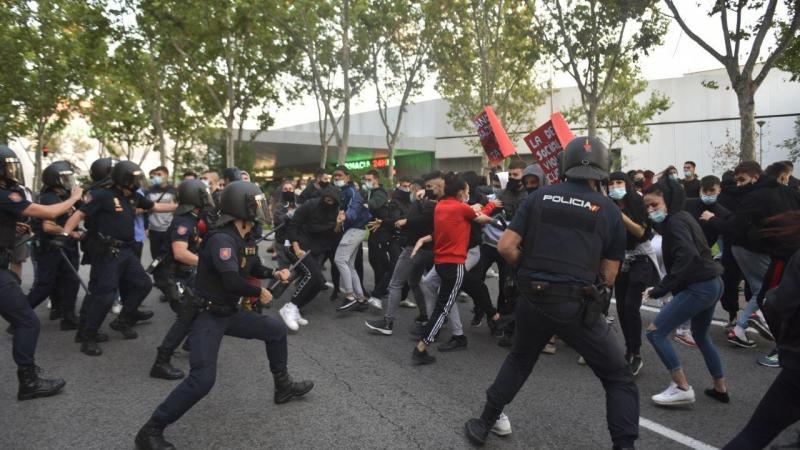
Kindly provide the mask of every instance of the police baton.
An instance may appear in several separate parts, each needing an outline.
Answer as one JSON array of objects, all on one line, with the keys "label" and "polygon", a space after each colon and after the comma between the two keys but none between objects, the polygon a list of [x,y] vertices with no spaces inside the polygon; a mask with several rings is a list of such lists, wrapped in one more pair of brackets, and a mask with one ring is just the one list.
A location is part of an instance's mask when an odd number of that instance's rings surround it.
[{"label": "police baton", "polygon": [[258,238],[255,242],[256,245],[263,241],[267,239],[274,234],[285,225],[285,222],[279,225],[271,230],[270,232],[265,235]]},{"label": "police baton", "polygon": [[[310,254],[307,251],[305,254],[287,268],[291,274],[294,270],[294,269],[302,263],[305,258]],[[284,284],[281,280],[275,280],[267,289],[272,292],[279,287]],[[289,282],[285,284],[288,286],[293,280],[290,278]],[[282,290],[281,293],[282,295]]]},{"label": "police baton", "polygon": [[63,248],[59,248],[58,250],[61,256],[80,283],[87,295],[91,296],[91,293],[85,283],[81,278],[76,268],[72,264],[68,257],[65,253]]},{"label": "police baton", "polygon": [[35,237],[35,234],[31,233],[29,233],[21,240],[15,243],[15,248],[23,245],[26,244]]}]

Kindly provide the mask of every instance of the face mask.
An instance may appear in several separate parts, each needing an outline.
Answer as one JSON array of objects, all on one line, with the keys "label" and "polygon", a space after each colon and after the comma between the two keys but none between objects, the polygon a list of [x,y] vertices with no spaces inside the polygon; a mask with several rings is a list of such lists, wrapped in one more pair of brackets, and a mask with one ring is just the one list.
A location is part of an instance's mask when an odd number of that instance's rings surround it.
[{"label": "face mask", "polygon": [[162,178],[159,176],[155,176],[151,178],[151,185],[156,186],[161,184],[162,182]]},{"label": "face mask", "polygon": [[425,189],[425,197],[432,200],[436,200],[436,197],[434,193],[433,189]]},{"label": "face mask", "polygon": [[320,204],[322,208],[328,209],[332,209],[336,207],[336,204],[330,204],[324,201],[323,200]]},{"label": "face mask", "polygon": [[347,183],[343,180],[335,180],[334,183],[335,186],[341,188],[345,186],[346,184]]},{"label": "face mask", "polygon": [[331,183],[327,181],[321,181],[317,184],[319,184],[320,189],[324,189],[326,187]]},{"label": "face mask", "polygon": [[659,223],[663,222],[666,218],[667,217],[667,213],[660,209],[656,209],[658,210],[653,211],[648,214],[650,220],[655,223]]},{"label": "face mask", "polygon": [[693,176],[693,173],[690,171],[684,171],[684,176],[687,178],[689,178]]},{"label": "face mask", "polygon": [[406,191],[398,190],[395,194],[398,199],[401,199],[405,201],[409,201],[410,199],[410,192]]},{"label": "face mask", "polygon": [[709,205],[711,205],[715,203],[717,199],[717,195],[701,195],[701,200],[704,204]]},{"label": "face mask", "polygon": [[374,188],[373,182],[371,181],[366,181],[363,183],[364,189],[369,190],[373,190]]},{"label": "face mask", "polygon": [[643,186],[644,180],[639,179],[634,181],[634,185],[639,188],[642,188]]},{"label": "face mask", "polygon": [[205,186],[207,189],[210,188],[210,182],[207,180],[204,179],[200,181],[205,185]]},{"label": "face mask", "polygon": [[615,200],[619,200],[625,197],[627,192],[625,187],[616,187],[615,188],[611,188],[609,191],[609,197]]},{"label": "face mask", "polygon": [[282,192],[282,198],[284,202],[293,202],[295,198],[295,196],[294,192]]},{"label": "face mask", "polygon": [[521,184],[520,180],[514,179],[509,179],[506,186],[507,190],[514,192],[514,191],[518,191],[520,188]]},{"label": "face mask", "polygon": [[538,186],[534,187],[526,187],[526,190],[529,194],[536,191],[538,188]]},{"label": "face mask", "polygon": [[671,173],[669,175],[669,179],[673,180],[677,180],[677,174]]},{"label": "face mask", "polygon": [[407,187],[398,187],[398,191],[399,190],[403,192],[410,193],[411,189]]}]

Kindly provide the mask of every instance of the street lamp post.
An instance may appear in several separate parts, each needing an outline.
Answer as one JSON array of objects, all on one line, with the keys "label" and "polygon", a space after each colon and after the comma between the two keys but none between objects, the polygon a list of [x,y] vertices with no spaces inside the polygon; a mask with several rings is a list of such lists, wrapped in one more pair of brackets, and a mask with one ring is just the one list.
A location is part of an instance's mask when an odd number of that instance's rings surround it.
[{"label": "street lamp post", "polygon": [[763,168],[763,126],[764,126],[766,122],[764,120],[760,120],[756,122],[759,127],[759,163]]}]

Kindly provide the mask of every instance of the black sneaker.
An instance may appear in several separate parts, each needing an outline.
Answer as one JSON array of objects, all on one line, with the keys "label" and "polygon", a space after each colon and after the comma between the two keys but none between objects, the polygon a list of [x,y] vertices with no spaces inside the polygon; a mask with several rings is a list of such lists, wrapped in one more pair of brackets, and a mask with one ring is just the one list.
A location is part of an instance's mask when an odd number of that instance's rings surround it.
[{"label": "black sneaker", "polygon": [[366,327],[375,332],[388,336],[393,334],[393,322],[385,318],[380,320],[366,321],[365,323]]},{"label": "black sneaker", "polygon": [[358,301],[352,308],[352,310],[357,312],[361,312],[365,311],[369,309],[369,305],[367,301]]},{"label": "black sneaker", "polygon": [[513,346],[513,342],[514,342],[513,336],[511,336],[504,334],[498,341],[498,345],[505,348],[509,348]]},{"label": "black sneaker", "polygon": [[337,312],[350,310],[351,309],[357,305],[358,301],[354,298],[351,299],[345,298],[342,302],[340,306],[336,309]]},{"label": "black sneaker", "polygon": [[416,365],[425,365],[434,363],[436,360],[436,358],[432,356],[426,351],[421,352],[415,347],[412,354],[412,362]]},{"label": "black sneaker", "polygon": [[734,331],[730,331],[728,334],[727,339],[733,345],[745,348],[751,348],[756,346],[755,341],[749,340],[745,340],[741,339],[736,335]]},{"label": "black sneaker", "polygon": [[704,390],[704,393],[708,396],[722,403],[730,403],[730,398],[728,392],[720,392],[716,390],[716,389],[712,387]]},{"label": "black sneaker", "polygon": [[641,357],[637,355],[630,357],[630,367],[632,372],[634,376],[637,376],[643,366],[643,362]]},{"label": "black sneaker", "polygon": [[427,325],[428,321],[429,320],[427,316],[422,315],[418,315],[415,319],[415,324],[418,325],[423,326]]},{"label": "black sneaker", "polygon": [[467,340],[466,336],[462,335],[453,335],[448,342],[439,345],[437,348],[440,352],[448,352],[460,350],[463,350],[467,348]]},{"label": "black sneaker", "polygon": [[465,433],[467,437],[471,442],[480,446],[485,444],[489,434],[490,428],[484,421],[478,418],[474,418],[467,421],[464,426]]},{"label": "black sneaker", "polygon": [[755,314],[747,321],[748,326],[752,327],[764,338],[771,341],[775,341],[774,337],[765,321],[761,317]]},{"label": "black sneaker", "polygon": [[470,323],[471,326],[475,327],[479,327],[482,323],[484,319],[485,315],[482,310],[478,310],[474,312],[473,317]]}]

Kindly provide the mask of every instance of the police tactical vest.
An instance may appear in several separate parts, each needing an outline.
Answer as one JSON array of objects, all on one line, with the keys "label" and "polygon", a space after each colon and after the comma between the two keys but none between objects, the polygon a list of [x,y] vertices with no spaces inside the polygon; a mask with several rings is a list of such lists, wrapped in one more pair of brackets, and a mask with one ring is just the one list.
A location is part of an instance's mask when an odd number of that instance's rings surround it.
[{"label": "police tactical vest", "polygon": [[236,248],[232,249],[236,254],[237,260],[239,264],[239,275],[243,277],[246,261],[246,247],[245,242],[234,228],[229,226],[225,226],[208,232],[201,244],[200,257],[203,264],[198,266],[198,271],[196,281],[196,286],[198,294],[204,295],[205,299],[216,303],[227,304],[235,304],[239,301],[239,296],[234,296],[225,291],[220,277],[214,268],[213,264],[210,260],[211,256],[206,247],[211,240],[213,236],[219,233],[231,236],[236,244]]},{"label": "police tactical vest", "polygon": [[[16,242],[16,223],[20,218],[10,212],[2,212],[0,215],[0,250],[13,250]],[[3,189],[5,190],[14,192],[20,195],[24,200],[25,196],[25,192],[21,188],[15,187]]]},{"label": "police tactical vest", "polygon": [[603,244],[607,239],[599,205],[593,201],[592,197],[599,197],[599,194],[586,193],[574,194],[556,189],[550,190],[532,204],[533,208],[528,214],[528,226],[523,241],[523,254],[522,267],[531,271],[565,275],[582,280],[596,280],[602,255]]}]

